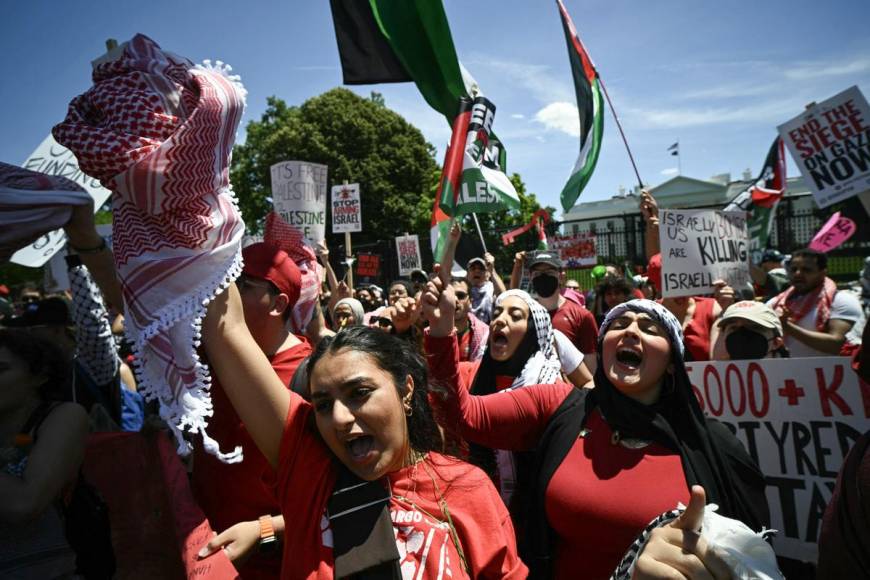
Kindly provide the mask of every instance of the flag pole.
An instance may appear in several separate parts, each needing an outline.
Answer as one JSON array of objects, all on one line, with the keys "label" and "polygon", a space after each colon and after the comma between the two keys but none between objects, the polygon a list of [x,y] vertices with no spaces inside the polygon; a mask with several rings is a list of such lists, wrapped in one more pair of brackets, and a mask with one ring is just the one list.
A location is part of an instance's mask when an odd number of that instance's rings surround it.
[{"label": "flag pole", "polygon": [[679,145],[679,139],[677,142],[677,147],[678,167],[678,175],[682,175],[681,164],[681,153]]},{"label": "flag pole", "polygon": [[486,244],[476,214],[476,212],[472,212],[472,214],[476,227],[478,233],[483,247],[484,253],[488,253],[487,252]]},{"label": "flag pole", "polygon": [[636,164],[617,114],[610,98],[603,80],[599,74],[598,79],[612,114],[626,149],[640,188],[643,189],[644,186],[642,181]]}]

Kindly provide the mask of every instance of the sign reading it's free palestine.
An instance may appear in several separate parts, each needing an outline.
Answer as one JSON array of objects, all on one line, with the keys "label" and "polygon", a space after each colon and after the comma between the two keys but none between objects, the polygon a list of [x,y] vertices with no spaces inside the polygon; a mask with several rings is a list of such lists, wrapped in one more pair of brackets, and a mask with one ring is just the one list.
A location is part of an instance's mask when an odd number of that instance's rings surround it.
[{"label": "sign reading it's free palestine", "polygon": [[290,225],[300,230],[311,247],[325,238],[327,188],[327,166],[300,161],[283,161],[270,166],[273,205],[276,212]]},{"label": "sign reading it's free palestine", "polygon": [[668,210],[662,209],[659,230],[662,264],[662,297],[675,297],[711,294],[715,289],[713,283],[721,279],[736,289],[742,287],[749,282],[749,243],[746,219],[746,212],[728,212],[717,210]]}]

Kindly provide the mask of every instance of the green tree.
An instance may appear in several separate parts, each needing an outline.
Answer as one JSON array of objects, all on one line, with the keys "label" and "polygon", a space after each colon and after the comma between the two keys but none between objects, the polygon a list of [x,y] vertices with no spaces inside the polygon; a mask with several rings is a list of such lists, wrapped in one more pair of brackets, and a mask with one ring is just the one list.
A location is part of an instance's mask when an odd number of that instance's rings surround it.
[{"label": "green tree", "polygon": [[[354,245],[388,239],[406,232],[418,232],[418,200],[426,196],[433,174],[437,172],[434,147],[427,143],[421,132],[383,104],[382,99],[361,97],[346,89],[337,88],[306,101],[300,107],[291,107],[277,97],[269,97],[267,108],[260,120],[247,123],[247,141],[234,149],[231,177],[249,231],[258,232],[271,205],[266,199],[270,194],[270,168],[272,164],[287,160],[299,160],[325,164],[329,169],[329,186],[347,181],[361,184],[362,232],[354,235]],[[333,238],[327,225],[327,240],[333,248],[339,246],[344,239]]]}]

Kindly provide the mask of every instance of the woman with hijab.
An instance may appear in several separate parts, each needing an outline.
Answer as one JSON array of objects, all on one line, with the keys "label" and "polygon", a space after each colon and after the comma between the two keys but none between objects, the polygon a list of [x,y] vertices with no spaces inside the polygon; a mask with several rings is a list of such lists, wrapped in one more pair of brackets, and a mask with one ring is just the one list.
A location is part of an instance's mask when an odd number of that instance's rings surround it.
[{"label": "woman with hijab", "polygon": [[[615,306],[607,315],[600,330],[593,390],[575,389],[563,384],[527,387],[485,396],[472,396],[459,386],[455,339],[442,313],[452,312],[452,290],[435,279],[424,296],[424,311],[432,329],[427,347],[431,372],[449,391],[440,413],[449,428],[457,430],[466,440],[496,448],[535,451],[530,507],[527,515],[525,557],[533,578],[577,578],[577,562],[582,561],[585,578],[609,578],[638,533],[654,518],[680,503],[689,504],[691,485],[703,486],[710,501],[719,505],[719,514],[742,521],[756,531],[769,523],[763,476],[735,437],[721,423],[706,421],[696,400],[684,364],[682,334],[678,321],[662,306],[648,300],[635,300]],[[712,565],[707,555],[692,554],[692,574]],[[661,562],[680,571],[682,560]]]},{"label": "woman with hijab", "polygon": [[333,308],[332,317],[336,332],[352,326],[362,326],[365,314],[363,305],[359,300],[352,298],[343,298],[337,302]]}]

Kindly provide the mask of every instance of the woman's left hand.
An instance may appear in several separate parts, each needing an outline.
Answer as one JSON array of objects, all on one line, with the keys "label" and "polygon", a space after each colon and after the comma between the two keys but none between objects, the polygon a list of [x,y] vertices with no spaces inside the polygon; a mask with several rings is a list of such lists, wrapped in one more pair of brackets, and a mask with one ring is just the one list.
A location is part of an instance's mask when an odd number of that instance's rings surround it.
[{"label": "woman's left hand", "polygon": [[650,538],[636,562],[632,580],[658,580],[678,578],[685,578],[691,580],[729,580],[734,577],[730,568],[700,534],[706,501],[704,488],[696,485],[691,488],[691,498],[688,506],[681,516],[665,526],[657,528],[651,532]]},{"label": "woman's left hand", "polygon": [[456,309],[454,291],[451,284],[445,284],[443,277],[439,275],[427,283],[426,289],[422,296],[423,313],[429,324],[430,336],[437,337],[449,336],[454,328],[454,318]]},{"label": "woman's left hand", "polygon": [[244,521],[236,524],[216,535],[198,553],[198,558],[204,558],[222,548],[231,561],[239,564],[245,561],[259,544],[260,532],[260,526],[258,521]]}]

